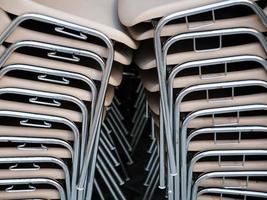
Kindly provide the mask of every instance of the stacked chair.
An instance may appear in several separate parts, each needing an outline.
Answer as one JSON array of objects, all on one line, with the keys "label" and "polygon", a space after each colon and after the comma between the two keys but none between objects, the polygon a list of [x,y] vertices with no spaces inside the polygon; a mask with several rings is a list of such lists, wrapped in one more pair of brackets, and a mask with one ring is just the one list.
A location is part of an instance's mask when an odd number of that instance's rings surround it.
[{"label": "stacked chair", "polygon": [[102,122],[109,113],[108,107],[112,104],[114,93],[114,88],[121,83],[122,75],[122,65],[127,65],[131,63],[132,55],[132,49],[136,49],[137,45],[127,34],[118,22],[116,1],[77,1],[1,0],[0,5],[1,24],[0,31],[0,89],[1,93],[0,114],[0,141],[1,145],[0,152],[0,177],[1,192],[0,199],[72,199],[93,199],[93,184],[101,199],[105,198],[99,186],[99,180],[94,178],[95,168],[102,176],[102,180],[110,187],[117,186],[106,179],[108,171],[106,165],[111,166],[111,158],[107,157],[109,150],[106,146],[107,141],[103,129]]},{"label": "stacked chair", "polygon": [[[146,95],[158,133],[159,165],[156,171],[154,181],[162,189],[167,188],[168,199],[174,200],[220,199],[266,199],[267,195],[266,184],[267,157],[266,144],[266,70],[267,41],[266,37],[267,29],[267,2],[263,0],[230,0],[220,1],[212,0],[190,1],[159,0],[153,1],[141,1],[119,0],[119,16],[122,23],[126,26],[134,39],[141,41],[140,48],[136,54],[135,61],[139,67],[142,81],[146,91]],[[145,199],[153,199],[153,194],[146,195]]]}]

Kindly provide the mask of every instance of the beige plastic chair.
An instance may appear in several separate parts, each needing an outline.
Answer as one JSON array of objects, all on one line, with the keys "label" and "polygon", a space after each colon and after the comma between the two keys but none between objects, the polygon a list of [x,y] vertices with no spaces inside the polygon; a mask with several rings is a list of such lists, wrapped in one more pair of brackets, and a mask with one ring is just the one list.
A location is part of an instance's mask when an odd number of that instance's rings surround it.
[{"label": "beige plastic chair", "polygon": [[[215,29],[231,28],[240,27],[246,27],[255,29],[260,32],[264,32],[267,30],[266,28],[261,21],[258,16],[254,15],[249,15],[251,16],[236,17],[228,19],[218,19],[217,18],[216,23],[212,24],[208,21],[196,22],[190,22],[190,26],[194,27],[198,27],[197,29],[193,29],[196,30],[201,31]],[[132,37],[136,40],[143,40],[150,39],[154,37],[154,29],[150,26],[145,23],[142,23],[136,26],[130,27],[129,26],[128,30]],[[179,24],[172,24],[164,26],[162,29],[161,35],[164,37],[165,36],[169,36],[176,35],[180,33],[188,32],[191,29],[189,29],[187,24],[185,23],[181,23]],[[266,8],[262,10],[267,16],[267,8]],[[208,26],[198,26],[201,24],[211,24]]]},{"label": "beige plastic chair", "polygon": [[[221,200],[221,197],[220,196],[206,195],[202,195],[198,197],[197,200]],[[238,200],[235,198],[223,197],[223,200]]]},{"label": "beige plastic chair", "polygon": [[243,139],[239,142],[230,142],[226,140],[220,140],[216,143],[215,144],[214,140],[205,140],[191,141],[189,144],[188,151],[193,151],[198,152],[207,150],[226,149],[230,149],[228,150],[235,149],[266,149],[267,145],[267,139]]},{"label": "beige plastic chair", "polygon": [[[202,51],[196,52],[192,51],[176,53],[172,53],[167,55],[167,62],[166,60],[167,65],[176,65],[195,60],[209,59],[214,58],[233,56],[244,55],[253,55],[258,56],[264,58],[266,58],[266,54],[264,50],[260,44],[258,43],[248,43],[250,44],[236,45],[237,46],[223,47],[218,50],[210,51],[208,54],[206,51]],[[156,68],[156,62],[155,58],[154,51],[155,50],[151,49],[151,45],[145,45],[147,46],[142,46],[138,51],[135,58],[135,61],[139,68],[143,70],[151,69],[152,68]]]},{"label": "beige plastic chair", "polygon": [[259,181],[251,180],[248,183],[246,180],[236,179],[225,179],[225,180],[218,178],[211,178],[213,179],[209,179],[202,181],[201,181],[199,185],[202,187],[230,187],[241,188],[245,186],[246,186],[246,189],[251,190],[259,191],[263,192],[267,192],[266,181],[258,180]]},{"label": "beige plastic chair", "polygon": [[0,2],[0,7],[7,12],[19,16],[28,13],[36,13],[45,15],[59,19],[66,20],[72,23],[95,29],[100,31],[107,35],[110,39],[117,41],[130,47],[136,49],[137,47],[136,43],[130,38],[124,29],[120,24],[117,15],[117,1],[114,0],[110,1],[105,0],[97,1],[89,0],[91,1],[81,0],[75,1],[67,0],[69,1],[63,0],[56,1],[50,0],[43,1],[37,0],[16,0],[12,1],[4,0]]},{"label": "beige plastic chair", "polygon": [[11,192],[9,193],[4,191],[0,191],[0,200],[13,200],[30,199],[45,199],[56,200],[60,199],[60,196],[58,191],[54,189],[38,189],[38,187],[35,191],[27,192]]},{"label": "beige plastic chair", "polygon": [[[248,69],[240,71],[236,71],[228,72],[225,75],[215,74],[214,75],[215,78],[205,78],[205,75],[203,75],[203,79],[200,75],[180,76],[174,79],[173,86],[174,89],[180,88],[185,88],[194,85],[210,83],[219,82],[237,81],[253,79],[262,80],[267,80],[267,74],[265,70],[266,69],[260,68]],[[145,89],[152,93],[157,92],[159,92],[159,85],[158,81],[157,72],[154,70],[146,70],[144,71],[140,71],[140,76]],[[212,76],[214,74],[208,74]]]},{"label": "beige plastic chair", "polygon": [[[4,41],[10,43],[14,43],[18,41],[28,40],[32,40],[42,42],[50,43],[54,44],[67,46],[86,50],[97,53],[99,55],[103,57],[107,57],[106,50],[106,48],[102,46],[95,44],[81,41],[62,37],[32,30],[20,27],[19,27],[15,29],[15,31]],[[126,48],[115,48],[114,60],[120,63],[125,65],[129,65],[131,63],[132,57],[132,52],[130,49]],[[11,22],[11,20],[8,16],[7,13],[2,10],[0,10],[0,17],[2,21],[1,25],[0,26],[0,33],[2,33],[8,26]]]},{"label": "beige plastic chair", "polygon": [[[216,118],[215,122],[211,117],[201,117],[191,120],[189,124],[188,128],[195,129],[197,129],[205,127],[210,127],[216,125],[230,124],[247,125],[254,125],[265,126],[267,125],[267,121],[266,116],[248,116],[250,117],[240,116],[238,123],[236,117],[216,117]],[[153,112],[151,110],[151,114],[154,120],[156,126],[159,127],[159,116]]]},{"label": "beige plastic chair", "polygon": [[60,139],[66,141],[73,141],[74,139],[74,137],[72,131],[68,130],[58,129],[50,129],[42,128],[26,127],[16,126],[0,125],[0,135],[11,136],[23,136],[28,137],[51,138]]},{"label": "beige plastic chair", "polygon": [[219,165],[217,161],[216,162],[210,161],[205,161],[197,162],[194,166],[193,172],[202,172],[221,171],[231,171],[235,170],[239,171],[246,170],[266,170],[267,168],[267,164],[266,160],[262,161],[256,160],[258,161],[247,161],[243,164],[240,164],[243,162],[239,161],[223,161],[223,164]]},{"label": "beige plastic chair", "polygon": [[[88,91],[88,90],[77,88],[51,83],[36,81],[29,80],[25,79],[12,77],[8,76],[5,76],[0,79],[0,87],[2,88],[11,87],[16,88],[20,88],[36,90],[64,94],[77,97],[78,98],[84,101],[90,102],[92,101],[92,97],[91,92]],[[114,88],[113,86],[109,86],[107,90],[107,92],[105,102],[105,106],[109,106],[112,102],[112,101],[114,94]]]},{"label": "beige plastic chair", "polygon": [[[151,20],[151,19],[160,18],[167,15],[172,13],[190,9],[214,3],[219,2],[219,0],[200,0],[196,2],[197,1],[189,0],[178,0],[180,1],[172,0],[161,0],[145,1],[139,0],[135,1],[127,0],[119,0],[118,9],[119,16],[120,20],[125,26],[130,27],[143,22],[147,22]],[[253,0],[256,1],[258,0]]]},{"label": "beige plastic chair", "polygon": [[24,177],[31,178],[40,178],[44,177],[52,179],[61,180],[65,179],[64,173],[63,170],[55,168],[41,168],[37,170],[19,170],[15,171],[15,170],[4,169],[0,169],[0,178],[2,179],[21,178],[26,178]]},{"label": "beige plastic chair", "polygon": [[[215,100],[210,99],[210,102],[206,99],[200,99],[196,100],[184,101],[180,104],[180,111],[183,112],[189,112],[198,110],[202,109],[211,108],[223,107],[241,105],[252,104],[256,103],[259,104],[263,104],[267,102],[267,94],[265,93],[260,93],[256,94],[252,94],[248,95],[236,96],[232,99],[221,101],[217,99]],[[147,93],[147,98],[149,105],[150,109],[157,115],[159,115],[159,93],[149,93],[148,95]]]},{"label": "beige plastic chair", "polygon": [[[41,114],[57,116],[63,117],[70,120],[70,121],[77,122],[82,122],[82,116],[81,112],[63,108],[58,108],[49,106],[37,105],[20,102],[15,101],[3,100],[1,98],[0,103],[0,110],[6,110],[15,111],[28,112],[37,114]],[[107,94],[106,103],[107,106],[111,104],[113,96],[114,96],[114,92],[113,87],[111,91],[113,93],[111,94]],[[53,91],[49,90],[47,90],[51,92]],[[20,82],[15,82],[18,83]]]},{"label": "beige plastic chair", "polygon": [[[102,73],[100,70],[96,70],[96,69],[84,66],[68,63],[56,60],[54,60],[33,56],[31,55],[14,52],[5,63],[5,65],[18,64],[27,64],[31,65],[40,66],[53,69],[62,70],[66,71],[79,73],[84,75],[89,78],[94,80],[101,81]],[[111,75],[109,80],[109,84],[116,86],[120,85],[120,84],[122,80],[122,67],[118,64],[115,63],[112,68]],[[5,51],[5,47],[4,46],[0,46],[0,54],[1,54]]]},{"label": "beige plastic chair", "polygon": [[45,150],[41,149],[37,150],[28,150],[30,149],[24,150],[19,149],[16,147],[1,147],[0,150],[0,157],[14,157],[12,156],[21,157],[42,156],[54,157],[64,159],[71,159],[71,153],[68,149],[61,147],[47,147],[47,149]]}]

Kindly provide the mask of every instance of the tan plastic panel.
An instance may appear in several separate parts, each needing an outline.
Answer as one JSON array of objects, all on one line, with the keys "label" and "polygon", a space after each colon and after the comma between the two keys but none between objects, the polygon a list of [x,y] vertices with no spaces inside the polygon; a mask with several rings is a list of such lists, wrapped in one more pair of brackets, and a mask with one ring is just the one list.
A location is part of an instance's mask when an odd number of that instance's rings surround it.
[{"label": "tan plastic panel", "polygon": [[220,171],[233,171],[254,170],[266,170],[267,168],[267,162],[265,161],[246,161],[243,165],[242,161],[238,161],[222,161],[220,166],[218,162],[207,161],[197,162],[194,166],[194,172],[201,172]]},{"label": "tan plastic panel", "polygon": [[0,125],[0,136],[14,136],[33,137],[48,138],[52,138],[61,139],[67,141],[73,141],[74,139],[74,134],[69,130],[54,129],[50,128],[51,129],[41,128],[28,127],[14,126],[10,126]]},{"label": "tan plastic panel", "polygon": [[[198,197],[197,200],[221,200],[221,197],[220,196],[206,195],[202,195]],[[223,200],[239,200],[237,198],[233,198],[225,197],[224,195]]]},{"label": "tan plastic panel", "polygon": [[146,1],[138,0],[134,1],[130,0],[119,0],[118,8],[119,17],[121,21],[125,26],[130,27],[142,22],[145,22],[155,18],[159,18],[163,16],[165,16],[174,12],[177,12],[189,9],[211,4],[213,3],[220,2],[219,0],[200,0],[196,1],[192,0],[156,0]]},{"label": "tan plastic panel", "polygon": [[191,151],[200,151],[211,150],[234,149],[267,149],[267,139],[243,139],[240,141],[239,142],[237,138],[236,140],[232,139],[234,140],[217,140],[216,142],[213,140],[208,140],[192,141],[189,143],[189,147],[188,150]]},{"label": "tan plastic panel", "polygon": [[[211,24],[211,23],[207,21],[197,22],[190,22],[190,26],[193,27],[197,27],[199,28],[190,29],[186,23],[176,24],[167,25],[163,27],[161,34],[161,36],[170,36],[175,35],[193,30],[196,31],[203,31],[215,29],[231,28],[242,27],[252,28],[255,29],[260,32],[264,32],[267,31],[266,27],[263,24],[257,15],[253,15],[249,16],[239,17],[227,19],[217,19],[215,23]],[[139,26],[135,27],[129,27],[128,30],[131,35],[134,39],[139,41],[149,39],[154,37],[154,29],[147,29],[144,25],[140,24]],[[263,11],[267,14],[267,9],[266,7]],[[204,24],[209,24],[211,25],[206,25]]]},{"label": "tan plastic panel", "polygon": [[[5,76],[0,79],[0,86],[1,88],[8,87],[13,87],[36,90],[48,92],[52,92],[57,93],[64,94],[77,97],[79,99],[86,101],[92,101],[92,99],[91,92],[89,91],[77,88],[50,83],[37,81],[28,80],[24,79]],[[105,101],[105,106],[107,106],[111,104],[114,94],[114,87],[109,85],[107,91],[107,93]]]},{"label": "tan plastic panel", "polygon": [[66,178],[62,169],[50,168],[41,168],[37,170],[32,169],[34,170],[27,169],[25,170],[14,170],[4,169],[0,169],[0,178],[2,179],[21,178],[47,178],[61,180]]},{"label": "tan plastic panel", "polygon": [[[239,120],[238,122],[236,117],[216,117],[215,121],[210,117],[199,117],[192,120],[189,124],[188,128],[192,128],[197,129],[205,127],[219,126],[223,126],[223,125],[227,126],[232,125],[252,125],[267,126],[267,120],[266,116],[252,116],[246,117],[244,116],[239,118]],[[159,127],[159,115],[156,114],[152,112],[151,113],[156,125]]]},{"label": "tan plastic panel", "polygon": [[112,39],[119,42],[123,43],[132,48],[136,49],[137,45],[128,35],[124,29],[120,24],[117,15],[117,7],[116,0],[101,0],[97,1],[91,0],[78,0],[74,1],[70,0],[57,0],[56,2],[53,0],[39,1],[41,0],[4,0],[0,2],[0,7],[7,12],[17,15],[20,15],[28,13],[36,13],[46,15],[71,22],[80,25],[98,30],[102,32]]},{"label": "tan plastic panel", "polygon": [[[91,79],[95,80],[100,81],[102,77],[102,72],[99,70],[94,69],[89,67],[73,64],[60,61],[43,58],[38,57],[19,53],[15,52],[16,53],[12,53],[8,60],[5,63],[5,65],[18,64],[25,64],[38,66],[45,67],[52,69],[62,70],[70,72],[78,73],[82,74]],[[120,84],[122,80],[122,68],[123,67],[118,64],[114,63],[113,67],[112,68],[111,75],[109,80],[109,84],[116,86],[120,85]],[[0,46],[0,54],[2,54],[5,50],[4,46]]]},{"label": "tan plastic panel", "polygon": [[28,199],[37,198],[53,200],[60,199],[60,197],[59,192],[55,189],[36,189],[36,191],[28,192],[15,192],[11,193],[11,192],[0,191],[0,200],[15,200]]},{"label": "tan plastic panel", "polygon": [[38,114],[42,114],[56,116],[63,117],[70,120],[71,121],[77,122],[81,122],[86,119],[82,119],[82,114],[79,112],[71,110],[60,108],[49,106],[37,105],[25,103],[17,102],[14,101],[0,100],[0,109],[3,110],[17,111],[24,112],[28,112]]},{"label": "tan plastic panel", "polygon": [[[263,58],[266,58],[266,54],[264,50],[260,44],[258,43],[249,43],[251,44],[237,45],[238,46],[224,47],[219,50],[210,51],[207,53],[206,51],[202,51],[196,52],[192,51],[176,53],[168,54],[167,57],[167,65],[172,65],[181,64],[186,62],[205,59],[209,59],[221,57],[235,56],[242,55],[254,55],[259,56]],[[154,68],[156,67],[156,62],[154,52],[150,45],[145,47],[141,48],[140,49],[137,53],[135,60],[136,64],[143,70]]]},{"label": "tan plastic panel", "polygon": [[200,182],[200,186],[203,187],[233,187],[237,188],[237,187],[241,188],[245,188],[248,190],[252,190],[264,192],[267,192],[267,188],[266,186],[267,182],[263,181],[248,180],[248,184],[246,180],[235,179],[231,179],[226,177],[225,179],[215,178],[205,180]]},{"label": "tan plastic panel", "polygon": [[[257,104],[265,104],[267,101],[267,93],[258,93],[260,94],[247,95],[237,96],[232,99],[228,98],[224,100],[216,99],[210,99],[210,102],[205,99],[194,100],[188,101],[183,101],[180,105],[180,111],[183,112],[189,112],[204,109],[211,108],[215,108],[231,106],[243,105],[256,103]],[[149,93],[147,96],[148,102],[151,109],[155,114],[159,115],[159,93]]]},{"label": "tan plastic panel", "polygon": [[[208,76],[212,76],[215,78],[206,78],[205,79],[206,75],[203,75],[203,77],[199,76],[199,75],[181,76],[174,79],[173,84],[173,88],[184,88],[195,85],[202,84],[213,83],[218,82],[237,81],[253,79],[262,80],[267,80],[267,73],[264,68],[256,68],[258,69],[241,70],[243,71],[226,72],[228,73],[224,75],[222,74],[211,74],[207,75]],[[151,70],[147,71],[141,71],[140,74],[142,82],[145,88],[150,92],[159,92],[159,85],[158,81],[157,72],[153,70],[154,71]]]},{"label": "tan plastic panel", "polygon": [[42,149],[37,149],[33,147],[32,149],[28,149],[22,150],[23,149],[18,149],[15,147],[1,147],[0,150],[0,156],[3,157],[12,157],[14,156],[19,157],[41,156],[50,156],[63,159],[69,159],[71,158],[71,154],[69,150],[65,148],[57,147],[48,147],[46,150]]},{"label": "tan plastic panel", "polygon": [[[82,49],[97,53],[99,55],[106,58],[107,56],[107,49],[103,46],[95,44],[76,40],[62,37],[32,30],[20,27],[17,27],[15,30],[5,41],[10,43],[14,43],[18,41],[27,40],[31,40],[48,43],[76,48]],[[131,63],[132,57],[132,53],[131,49],[126,48],[120,49],[122,48],[116,48],[115,51],[114,56],[114,60],[120,63],[127,65]],[[0,30],[1,34],[8,26],[11,22],[11,21],[7,15],[3,10],[0,10],[0,15],[1,21]]]}]

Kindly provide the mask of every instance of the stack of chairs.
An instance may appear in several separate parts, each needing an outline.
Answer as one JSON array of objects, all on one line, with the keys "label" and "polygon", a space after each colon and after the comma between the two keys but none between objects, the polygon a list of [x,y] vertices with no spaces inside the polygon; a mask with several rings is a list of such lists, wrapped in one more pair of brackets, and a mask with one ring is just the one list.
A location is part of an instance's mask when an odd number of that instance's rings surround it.
[{"label": "stack of chairs", "polygon": [[[1,23],[0,32],[0,88],[1,92],[0,109],[0,147],[0,171],[1,199],[93,199],[93,184],[102,199],[104,195],[99,187],[99,179],[94,179],[95,167],[100,172],[108,173],[110,169],[106,170],[106,165],[111,162],[106,155],[108,150],[100,139],[104,140],[102,123],[109,111],[107,107],[111,105],[114,94],[114,87],[120,85],[122,77],[122,65],[127,65],[131,63],[132,55],[132,49],[136,49],[137,45],[126,33],[118,22],[116,1],[62,1],[16,0],[12,1],[2,0],[0,4]],[[109,186],[114,177],[108,177],[112,180],[106,180],[105,173],[102,180]],[[101,148],[106,150],[98,153]]]},{"label": "stack of chairs", "polygon": [[231,0],[219,1],[213,0],[191,1],[142,1],[120,0],[119,5],[119,16],[121,21],[128,29],[134,39],[142,41],[134,61],[139,66],[142,79],[153,118],[159,130],[160,139],[164,137],[164,141],[159,140],[159,179],[155,179],[161,189],[167,187],[168,199],[174,200],[221,199],[266,199],[267,195],[266,184],[267,159],[266,154],[266,137],[265,133],[266,125],[266,65],[267,42],[266,38],[267,28],[267,2],[263,0]]}]

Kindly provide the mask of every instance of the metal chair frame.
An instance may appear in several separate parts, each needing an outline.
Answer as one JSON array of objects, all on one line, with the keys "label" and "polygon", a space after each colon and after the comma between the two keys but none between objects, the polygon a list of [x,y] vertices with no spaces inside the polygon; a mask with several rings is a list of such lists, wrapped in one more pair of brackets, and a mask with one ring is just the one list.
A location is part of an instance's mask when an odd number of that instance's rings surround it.
[{"label": "metal chair frame", "polygon": [[245,177],[246,179],[246,185],[243,187],[237,187],[227,186],[227,185],[222,187],[226,189],[234,189],[249,190],[249,188],[247,188],[250,178],[251,177],[266,177],[267,175],[267,171],[238,171],[240,172],[234,171],[230,171],[232,172],[212,172],[204,174],[197,178],[192,188],[191,198],[189,199],[197,199],[197,195],[199,186],[202,180],[203,181],[213,178],[222,178],[223,180],[223,182],[226,178],[237,177]]},{"label": "metal chair frame", "polygon": [[187,138],[186,146],[188,152],[189,145],[193,138],[200,135],[211,134],[215,135],[214,136],[214,144],[219,144],[221,143],[217,141],[217,135],[221,133],[226,133],[230,134],[234,132],[238,133],[238,139],[234,140],[230,140],[230,138],[227,142],[227,144],[237,144],[241,142],[242,140],[242,133],[247,133],[254,134],[257,132],[262,132],[267,134],[267,127],[263,126],[237,126],[233,127],[214,127],[202,128],[192,131]]},{"label": "metal chair frame", "polygon": [[[50,69],[37,66],[26,65],[20,64],[13,64],[15,65],[10,65],[5,67],[0,70],[0,79],[4,76],[9,72],[16,70],[20,70],[24,71],[40,73],[47,75],[47,74],[61,77],[65,80],[66,76],[68,78],[72,78],[77,80],[81,80],[88,84],[91,90],[92,94],[91,113],[91,117],[90,122],[92,122],[93,112],[94,114],[94,108],[96,100],[97,89],[92,80],[80,74],[67,72],[65,71]],[[65,95],[64,97],[67,101],[71,101],[78,105],[80,108],[82,112],[83,117],[82,126],[82,131],[81,148],[82,156],[80,160],[81,163],[83,163],[83,156],[88,136],[89,128],[89,114],[88,110],[82,101],[77,99],[76,97],[70,97],[69,95]],[[54,81],[49,79],[49,83],[50,82]],[[53,94],[57,96],[61,94]],[[61,84],[57,82],[56,80],[56,84]]]},{"label": "metal chair frame", "polygon": [[161,33],[164,26],[171,21],[181,18],[186,18],[188,23],[188,17],[193,15],[205,12],[212,11],[223,8],[238,5],[242,5],[250,7],[259,17],[263,24],[267,27],[267,18],[259,6],[255,3],[251,1],[247,0],[230,0],[228,1],[224,1],[208,5],[179,12],[173,13],[162,18],[158,22],[155,26],[154,43],[156,59],[159,83],[161,94],[161,102],[163,118],[165,126],[165,131],[169,156],[170,168],[171,175],[177,175],[176,170],[175,159],[174,148],[171,135],[170,118],[168,114],[168,100],[167,87],[165,83],[166,81],[166,71],[164,67],[164,61],[165,59],[163,54],[163,50],[161,38]]},{"label": "metal chair frame", "polygon": [[[206,188],[208,189],[204,189],[199,192],[198,193],[197,195],[198,197],[202,195],[207,193],[214,194],[219,194],[221,199],[223,199],[223,194],[233,195],[240,196],[244,196],[244,200],[246,200],[246,197],[256,197],[266,199],[267,197],[267,193],[261,192],[252,191],[246,190],[234,190],[230,189],[216,188]],[[196,199],[191,199],[194,200],[198,200]]]},{"label": "metal chair frame", "polygon": [[[18,164],[25,163],[33,163],[34,167],[37,167],[35,168],[28,168],[16,169],[19,170],[28,170],[26,171],[33,170],[37,170],[41,167],[35,164],[38,163],[53,163],[58,165],[64,172],[66,188],[68,199],[72,198],[71,197],[71,182],[69,170],[67,166],[64,162],[64,161],[58,158],[50,157],[40,157],[35,156],[33,157],[4,157],[0,158],[0,165],[3,164],[16,164],[9,167],[9,170],[17,170],[15,169]],[[0,136],[0,142],[12,141],[13,142],[28,142],[28,141],[32,142],[31,138],[24,138],[12,137],[8,137]],[[33,142],[40,143],[38,142],[43,143],[41,140],[44,138],[32,138],[33,140],[38,139]],[[18,141],[15,139],[19,139]],[[40,140],[39,142],[37,141]]]},{"label": "metal chair frame", "polygon": [[[215,115],[217,114],[236,113],[239,120],[240,112],[244,112],[262,110],[267,110],[267,106],[262,104],[253,104],[251,105],[233,106],[218,108],[206,109],[200,110],[193,112],[187,116],[183,123],[181,131],[181,153],[181,181],[182,189],[181,194],[185,196],[187,195],[186,191],[190,184],[189,183],[187,184],[187,169],[185,156],[187,155],[186,150],[187,146],[186,141],[187,128],[191,120],[195,119],[195,118],[203,116],[212,115],[212,118],[215,119]],[[237,123],[231,124],[214,124],[214,126],[233,126],[238,125],[238,120]],[[190,181],[189,178],[188,181]]]},{"label": "metal chair frame", "polygon": [[[108,36],[97,30],[65,21],[44,15],[31,13],[27,13],[19,16],[15,18],[1,35],[0,38],[0,44],[2,44],[21,23],[27,20],[32,20],[39,21],[59,26],[64,29],[65,28],[77,31],[83,34],[94,36],[100,39],[104,42],[107,47],[107,57],[106,61],[104,65],[103,74],[101,84],[98,95],[97,103],[94,109],[98,111],[94,113],[94,119],[90,128],[90,134],[93,138],[89,138],[91,143],[87,145],[85,159],[80,178],[79,182],[77,187],[80,192],[78,199],[82,199],[82,196],[84,192],[84,186],[88,171],[89,173],[89,184],[88,188],[89,194],[89,198],[91,198],[92,192],[93,181],[96,159],[97,149],[100,131],[100,127],[105,96],[106,91],[111,71],[113,61],[114,57],[114,50],[113,43],[108,37]],[[64,33],[67,35],[72,37],[77,38],[77,36],[69,33]],[[77,50],[78,55],[82,54],[82,50]]]},{"label": "metal chair frame", "polygon": [[[45,184],[53,186],[57,189],[60,195],[60,199],[62,200],[66,200],[67,199],[66,196],[64,189],[62,187],[58,182],[51,179],[45,178],[33,178],[29,179],[1,179],[0,181],[0,185],[4,186],[5,185],[23,185],[27,184],[30,186],[40,184]],[[6,188],[6,192],[30,192],[35,190],[37,188],[33,186],[33,187],[30,191],[29,189],[15,190],[12,191],[12,187]]]},{"label": "metal chair frame", "polygon": [[21,112],[5,110],[0,110],[0,116],[11,117],[15,118],[30,119],[36,120],[45,122],[41,124],[21,123],[21,125],[33,127],[46,128],[51,128],[53,122],[64,124],[72,131],[74,136],[73,153],[73,162],[72,166],[73,170],[72,179],[72,185],[71,187],[73,191],[71,195],[75,196],[77,191],[76,190],[77,188],[75,187],[77,182],[78,174],[77,174],[79,170],[78,169],[79,145],[80,144],[79,131],[73,122],[72,122],[67,119],[55,116],[46,115]]}]

